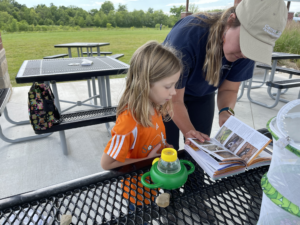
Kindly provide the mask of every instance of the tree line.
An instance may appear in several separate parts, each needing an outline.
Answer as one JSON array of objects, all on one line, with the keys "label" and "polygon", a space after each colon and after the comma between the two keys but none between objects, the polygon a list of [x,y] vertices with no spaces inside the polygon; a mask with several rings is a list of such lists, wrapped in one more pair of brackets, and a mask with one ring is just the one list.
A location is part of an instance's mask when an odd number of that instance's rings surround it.
[{"label": "tree line", "polygon": [[87,27],[154,27],[160,24],[171,27],[180,19],[180,14],[185,8],[184,6],[172,7],[169,15],[164,13],[162,10],[155,10],[150,7],[147,11],[139,10],[128,11],[127,6],[123,4],[119,4],[116,8],[111,1],[105,1],[99,9],[94,9],[87,11],[81,8],[74,6],[61,6],[57,7],[52,2],[49,7],[44,4],[40,4],[34,7],[29,8],[24,4],[20,4],[14,0],[0,0],[0,30],[4,30],[10,32],[35,30],[39,27],[52,26],[66,26],[82,28]]}]

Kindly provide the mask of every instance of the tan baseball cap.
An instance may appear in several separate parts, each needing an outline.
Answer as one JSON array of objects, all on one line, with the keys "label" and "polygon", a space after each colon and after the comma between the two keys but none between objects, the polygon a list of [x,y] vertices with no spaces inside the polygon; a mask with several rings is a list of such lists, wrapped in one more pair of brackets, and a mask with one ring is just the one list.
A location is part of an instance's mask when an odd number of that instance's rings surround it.
[{"label": "tan baseball cap", "polygon": [[238,5],[236,9],[236,14],[241,24],[240,29],[240,45],[241,51],[247,58],[270,65],[271,65],[271,60],[273,49],[275,42],[281,35],[286,25],[287,21],[287,13],[288,15],[287,7],[283,0],[242,0]]}]

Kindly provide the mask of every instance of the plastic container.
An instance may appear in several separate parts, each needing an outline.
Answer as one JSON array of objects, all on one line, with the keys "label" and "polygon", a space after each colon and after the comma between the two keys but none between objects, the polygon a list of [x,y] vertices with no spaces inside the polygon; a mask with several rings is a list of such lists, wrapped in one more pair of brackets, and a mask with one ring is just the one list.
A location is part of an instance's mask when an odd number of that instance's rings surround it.
[{"label": "plastic container", "polygon": [[[177,157],[177,151],[173,149],[169,148],[165,148],[167,149],[163,149],[161,156],[158,161],[157,167],[159,171],[165,174],[174,174],[179,172],[181,168],[180,162],[178,158]],[[153,161],[153,165],[155,162],[156,161]]]},{"label": "plastic container", "polygon": [[300,224],[300,144],[300,100],[294,100],[283,106],[276,116],[268,122],[267,127],[271,133],[273,138],[273,152],[271,164],[268,172],[262,179],[263,197],[258,225],[284,225],[291,224],[296,225]]}]

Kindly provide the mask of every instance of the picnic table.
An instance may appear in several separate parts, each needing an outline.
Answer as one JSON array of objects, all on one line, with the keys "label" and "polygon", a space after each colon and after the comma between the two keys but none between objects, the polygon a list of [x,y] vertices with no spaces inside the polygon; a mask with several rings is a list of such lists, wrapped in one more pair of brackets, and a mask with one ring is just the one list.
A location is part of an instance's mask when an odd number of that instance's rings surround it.
[{"label": "picnic table", "polygon": [[[16,83],[41,82],[51,81],[55,97],[58,101],[59,97],[57,91],[56,82],[60,82],[82,80],[89,79],[92,77],[98,77],[99,91],[100,95],[94,96],[92,98],[96,97],[100,98],[101,105],[99,106],[84,104],[87,100],[80,102],[63,101],[68,103],[72,103],[76,105],[86,105],[98,108],[105,106],[111,106],[111,101],[109,75],[121,74],[127,72],[129,65],[111,57],[107,56],[94,57],[54,59],[25,60],[22,65],[16,77]],[[81,62],[86,59],[93,62],[93,64],[89,66],[82,66]],[[75,107],[74,106],[62,111],[63,112]],[[60,108],[59,103],[58,106]]]},{"label": "picnic table", "polygon": [[95,47],[97,48],[97,55],[100,56],[100,47],[105,46],[111,44],[109,43],[98,43],[80,42],[76,42],[74,43],[59,44],[53,46],[56,48],[68,48],[68,54],[70,58],[72,57],[71,48],[77,48],[78,57],[83,57],[83,55],[82,48],[86,48],[88,57],[89,56],[93,56],[88,53],[94,54],[92,48]]},{"label": "picnic table", "polygon": [[[100,47],[105,46],[111,44],[109,43],[99,43],[81,42],[76,42],[74,43],[70,43],[54,45],[54,47],[59,48],[68,48],[68,52],[69,58],[72,58],[71,48],[77,48],[78,57],[84,57],[82,56],[86,53],[88,57],[92,57],[93,55],[93,49],[91,48],[96,47],[97,49],[97,56],[101,56]],[[93,95],[95,96],[96,94],[96,84],[95,77],[91,77],[92,83]],[[91,88],[90,79],[87,79],[87,83],[89,96],[90,98],[92,96],[91,92]],[[97,101],[95,97],[94,99],[94,104],[97,105]],[[86,48],[87,51],[85,52],[82,51],[82,48]],[[92,102],[91,100],[91,104],[93,104]]]},{"label": "picnic table", "polygon": [[[62,215],[67,214],[72,215],[72,224],[128,224],[132,225],[139,224],[170,224],[174,225],[185,224],[256,224],[259,217],[262,194],[260,182],[262,177],[268,170],[267,166],[250,170],[238,175],[232,176],[216,181],[211,180],[208,176],[190,156],[185,150],[178,151],[179,158],[189,160],[195,165],[195,172],[189,175],[187,182],[179,189],[170,191],[154,189],[150,191],[140,184],[137,178],[150,170],[152,159],[128,165],[109,171],[102,172],[85,177],[22,194],[0,199],[0,224],[26,224],[41,222],[38,224],[58,224]],[[171,193],[170,205],[165,208],[158,207],[152,197],[156,198],[158,194],[165,192]],[[135,205],[129,208],[129,201],[124,196],[125,191],[137,203],[137,195],[143,196],[150,204]],[[124,180],[126,180],[130,194],[124,188]]]},{"label": "picnic table", "polygon": [[[238,98],[238,100],[242,97],[244,89],[244,87],[248,87],[247,96],[250,102],[269,108],[271,108],[275,107],[278,103],[280,101],[284,102],[288,102],[287,100],[283,99],[280,98],[280,94],[284,94],[287,90],[281,93],[281,89],[283,89],[279,87],[277,90],[277,93],[272,93],[272,87],[278,87],[278,85],[274,85],[275,72],[278,71],[290,74],[290,78],[294,75],[300,75],[300,71],[281,67],[277,67],[277,64],[278,60],[295,59],[300,59],[300,55],[296,54],[292,54],[279,52],[273,52],[272,55],[272,65],[270,68],[268,65],[260,64],[256,66],[259,68],[266,69],[263,81],[259,83],[261,83],[261,85],[257,86],[252,86],[253,78],[249,79],[248,82],[250,82],[246,85],[247,81],[242,82],[241,88],[241,92]],[[267,87],[267,92],[270,97],[275,100],[274,104],[270,106],[266,104],[252,99],[250,94],[252,89],[259,88],[265,83],[266,77],[269,70],[271,70],[270,76],[269,79],[266,84],[267,84],[268,88]],[[299,87],[300,85],[300,84],[296,85],[287,85],[287,87]],[[292,80],[290,81],[285,81],[286,84],[292,83],[294,81]]]},{"label": "picnic table", "polygon": [[[58,131],[62,142],[62,147],[65,155],[67,155],[67,144],[64,130],[93,125],[101,123],[105,123],[107,129],[110,133],[111,129],[108,122],[114,121],[116,116],[116,107],[112,107],[111,99],[109,75],[121,74],[126,72],[130,66],[112,57],[106,56],[95,57],[71,58],[28,60],[24,61],[16,77],[16,83],[41,82],[45,82],[52,85],[53,93],[55,97],[55,104],[61,114],[77,106],[90,106],[98,109],[96,110],[86,110],[81,112],[68,114],[64,116],[64,120],[62,125],[56,129],[49,129],[45,130],[44,134],[36,137],[44,137],[51,134],[48,133]],[[78,101],[74,102],[69,100],[60,100],[59,97],[56,82],[62,82],[89,79],[92,77],[97,77],[98,83],[99,95],[93,96],[83,101]],[[86,104],[86,102],[93,98],[100,98],[100,105]],[[61,110],[60,101],[72,104],[74,105],[64,110]],[[87,59],[93,62],[93,64],[89,66],[82,66],[81,63],[83,59]],[[19,124],[29,123],[28,119]],[[34,132],[37,134],[41,134],[36,131]]]}]

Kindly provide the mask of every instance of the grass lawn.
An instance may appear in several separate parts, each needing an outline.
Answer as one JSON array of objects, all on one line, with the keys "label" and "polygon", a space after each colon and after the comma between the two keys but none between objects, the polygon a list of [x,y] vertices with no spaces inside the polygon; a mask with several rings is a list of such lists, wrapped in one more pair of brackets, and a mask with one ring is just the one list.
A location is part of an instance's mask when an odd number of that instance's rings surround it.
[{"label": "grass lawn", "polygon": [[[2,39],[5,50],[8,63],[8,70],[10,77],[11,83],[13,87],[29,85],[31,84],[16,84],[15,77],[24,60],[41,59],[45,56],[68,53],[67,48],[54,48],[54,45],[59,44],[75,42],[109,42],[111,45],[101,47],[101,51],[110,51],[114,54],[121,53],[125,56],[119,59],[128,64],[132,55],[138,47],[150,40],[155,40],[162,43],[171,29],[159,30],[147,28],[143,29],[115,29],[109,30],[103,29],[95,30],[83,29],[79,31],[65,32],[62,31],[58,32],[41,32],[7,33],[2,33]],[[72,56],[77,58],[77,52],[76,48],[72,48]],[[96,51],[95,47],[92,51]],[[120,75],[117,77],[124,76],[125,75]]]}]

